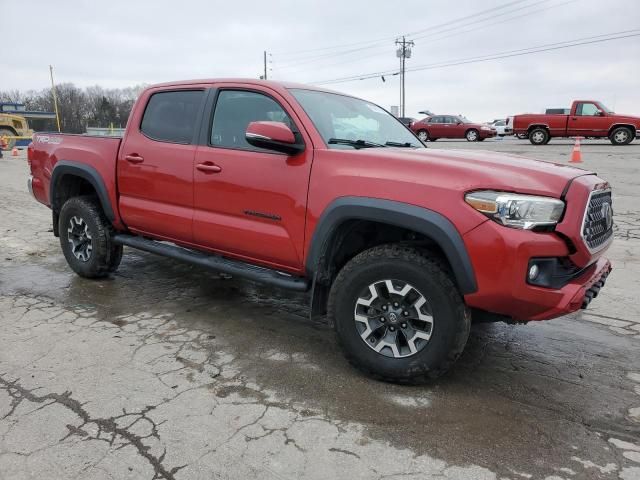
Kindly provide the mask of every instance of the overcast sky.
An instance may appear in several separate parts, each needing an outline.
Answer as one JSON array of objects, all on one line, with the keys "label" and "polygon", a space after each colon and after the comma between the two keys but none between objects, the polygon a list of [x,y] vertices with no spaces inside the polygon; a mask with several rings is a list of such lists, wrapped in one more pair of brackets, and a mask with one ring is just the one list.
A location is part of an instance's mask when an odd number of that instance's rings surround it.
[{"label": "overcast sky", "polygon": [[[262,73],[262,50],[270,51],[270,78],[309,83],[385,71],[397,71],[394,38],[405,33],[416,42],[406,68],[449,62],[617,32],[640,29],[640,0],[522,0],[518,1],[426,0],[401,2],[388,0],[325,0],[321,2],[248,0],[231,2],[205,0],[161,1],[0,1],[2,16],[1,27],[5,44],[0,61],[0,89],[42,89],[49,85],[48,65],[53,63],[57,82],[72,82],[81,86],[122,87],[181,79],[227,77],[256,77]],[[539,112],[546,107],[566,107],[575,98],[600,99],[618,112],[640,114],[640,36],[619,40],[485,62],[407,72],[407,116],[417,116],[422,108],[441,113],[463,114],[474,120],[483,121],[525,111]],[[332,89],[367,98],[387,108],[399,103],[399,76],[386,75],[386,83],[377,78],[326,85]]]}]

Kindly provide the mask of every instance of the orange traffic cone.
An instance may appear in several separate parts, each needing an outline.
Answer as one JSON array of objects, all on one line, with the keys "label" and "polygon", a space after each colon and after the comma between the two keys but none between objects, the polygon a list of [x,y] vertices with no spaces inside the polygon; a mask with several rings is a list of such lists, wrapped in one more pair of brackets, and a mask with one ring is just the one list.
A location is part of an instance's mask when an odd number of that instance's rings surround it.
[{"label": "orange traffic cone", "polygon": [[584,137],[575,137],[575,143],[571,156],[570,163],[582,163],[581,151],[580,140]]},{"label": "orange traffic cone", "polygon": [[13,156],[17,156],[19,155],[18,150],[15,146],[12,150],[11,155]]}]

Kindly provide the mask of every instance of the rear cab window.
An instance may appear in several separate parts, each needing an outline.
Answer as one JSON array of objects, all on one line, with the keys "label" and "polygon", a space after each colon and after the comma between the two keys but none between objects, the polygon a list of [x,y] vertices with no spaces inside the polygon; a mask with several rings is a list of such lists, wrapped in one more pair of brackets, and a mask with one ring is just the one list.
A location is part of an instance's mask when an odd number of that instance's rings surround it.
[{"label": "rear cab window", "polygon": [[153,140],[167,142],[185,144],[192,143],[198,120],[198,115],[202,106],[205,92],[201,90],[183,90],[179,91],[170,91],[154,93],[149,99],[141,122],[140,129],[145,136]]}]

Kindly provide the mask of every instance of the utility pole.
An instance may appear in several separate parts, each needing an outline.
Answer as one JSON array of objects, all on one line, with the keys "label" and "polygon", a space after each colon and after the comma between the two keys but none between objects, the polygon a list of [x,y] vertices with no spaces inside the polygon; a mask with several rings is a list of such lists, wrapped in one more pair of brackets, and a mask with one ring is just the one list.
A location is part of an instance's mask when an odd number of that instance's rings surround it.
[{"label": "utility pole", "polygon": [[405,101],[406,97],[405,86],[405,61],[407,58],[411,58],[411,49],[414,45],[414,41],[407,41],[403,35],[402,39],[396,39],[395,44],[400,46],[397,50],[397,56],[400,60],[400,105],[401,117],[405,117]]},{"label": "utility pole", "polygon": [[59,112],[58,111],[57,96],[53,77],[53,68],[51,64],[50,67],[50,73],[52,89],[52,93],[54,102],[54,107],[56,116],[58,132],[60,132],[61,131],[60,124]]}]

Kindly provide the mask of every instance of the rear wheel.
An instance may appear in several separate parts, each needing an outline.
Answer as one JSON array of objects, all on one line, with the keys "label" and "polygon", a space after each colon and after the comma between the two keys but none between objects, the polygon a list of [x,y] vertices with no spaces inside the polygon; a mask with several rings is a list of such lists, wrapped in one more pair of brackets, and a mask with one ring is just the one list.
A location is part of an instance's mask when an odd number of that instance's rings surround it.
[{"label": "rear wheel", "polygon": [[629,144],[633,139],[633,135],[630,129],[625,127],[618,127],[613,130],[609,138],[612,144],[617,146]]},{"label": "rear wheel", "polygon": [[471,129],[466,132],[465,136],[467,141],[472,142],[478,141],[479,139],[479,134],[478,130],[472,129]]},{"label": "rear wheel", "polygon": [[427,142],[429,139],[429,135],[427,131],[425,130],[419,130],[417,133],[417,138],[423,142]]},{"label": "rear wheel", "polygon": [[329,317],[333,319],[338,339],[348,360],[356,367],[374,378],[398,383],[422,383],[445,373],[460,355],[466,343],[470,328],[470,315],[454,283],[447,272],[436,260],[413,249],[397,245],[382,245],[362,252],[345,265],[333,283],[329,299]]},{"label": "rear wheel", "polygon": [[72,198],[66,201],[61,210],[59,218],[59,227],[61,248],[69,266],[80,276],[88,278],[102,278],[115,271],[121,261],[123,250],[123,246],[114,244],[111,238],[113,231],[111,226],[95,198],[86,196]]},{"label": "rear wheel", "polygon": [[531,144],[536,145],[543,145],[549,142],[550,138],[548,131],[544,128],[538,127],[531,130],[528,136]]}]

